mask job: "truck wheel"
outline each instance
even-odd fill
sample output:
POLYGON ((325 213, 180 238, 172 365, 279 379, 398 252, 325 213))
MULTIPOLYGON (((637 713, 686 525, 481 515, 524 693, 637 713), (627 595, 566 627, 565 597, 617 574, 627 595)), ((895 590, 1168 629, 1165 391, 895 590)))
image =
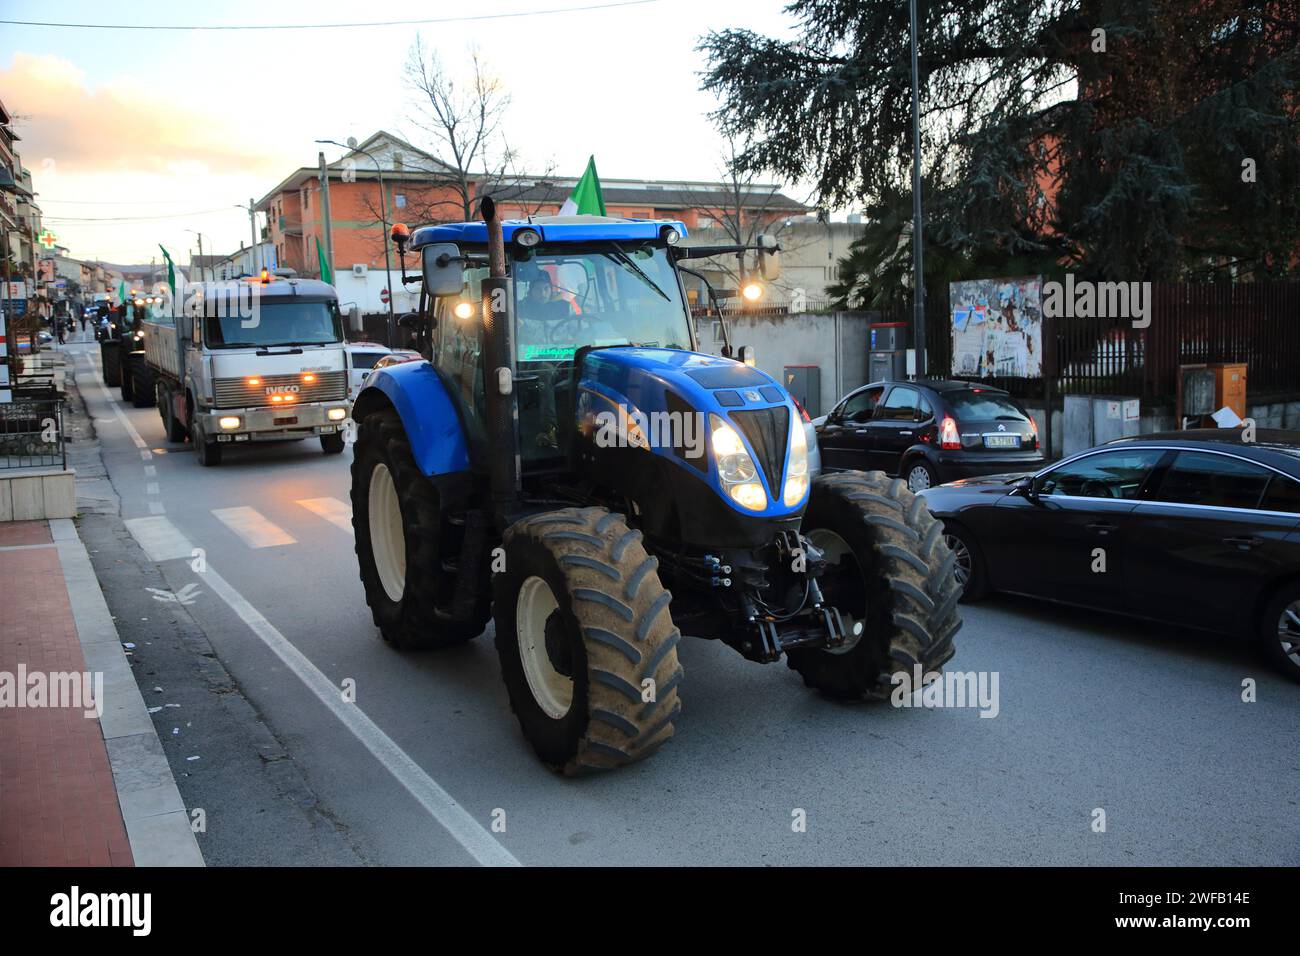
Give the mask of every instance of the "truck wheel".
POLYGON ((200 465, 206 467, 214 467, 220 465, 222 458, 222 446, 208 437, 197 420, 191 430, 191 437, 200 465))
POLYGON ((669 609, 671 594, 660 585, 656 559, 645 554, 639 531, 629 530, 622 516, 599 508, 570 508, 525 518, 508 529, 504 537, 505 570, 494 577, 494 611, 496 644, 510 701, 524 734, 544 762, 566 773, 609 769, 646 757, 671 737, 681 706, 677 690, 683 674, 675 650, 681 634, 673 625, 669 609))
POLYGON ((120 367, 120 353, 115 343, 110 347, 107 342, 101 342, 100 350, 101 354, 102 376, 105 385, 112 387, 117 387, 121 384, 120 367))
POLYGON ((167 441, 173 443, 181 443, 185 441, 188 433, 184 425, 175 414, 173 397, 169 390, 158 386, 157 403, 164 427, 167 441))
POLYGON ((491 612, 486 597, 477 603, 468 621, 450 614, 458 576, 446 568, 461 552, 452 527, 442 514, 437 488, 418 469, 400 419, 391 411, 369 414, 360 425, 354 450, 351 493, 356 552, 362 581, 374 621, 385 641, 402 650, 449 647, 477 637, 484 629, 491 612))
POLYGON ((849 638, 837 649, 810 648, 790 650, 787 665, 800 673, 807 685, 839 700, 888 696, 892 689, 890 674, 920 666, 923 674, 937 672, 954 653, 953 638, 961 625, 956 606, 963 592, 954 572, 956 557, 943 541, 943 525, 930 514, 922 498, 912 495, 903 479, 890 479, 880 472, 845 471, 815 480, 802 532, 826 554, 828 569, 819 580, 827 603, 839 609, 849 638))
POLYGON ((332 434, 321 434, 320 441, 324 454, 331 455, 340 453, 344 450, 345 446, 344 436, 340 433, 332 434))

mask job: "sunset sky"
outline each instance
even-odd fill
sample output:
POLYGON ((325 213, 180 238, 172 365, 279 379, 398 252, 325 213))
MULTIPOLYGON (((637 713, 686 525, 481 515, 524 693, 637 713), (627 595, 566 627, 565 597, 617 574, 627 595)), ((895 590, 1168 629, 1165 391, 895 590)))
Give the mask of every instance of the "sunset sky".
MULTIPOLYGON (((410 119, 413 96, 403 87, 402 67, 417 32, 451 64, 464 64, 470 43, 479 47, 513 98, 506 129, 525 167, 578 176, 592 153, 604 177, 717 179, 722 143, 706 117, 714 100, 698 90, 698 38, 710 29, 738 25, 781 36, 791 28, 780 0, 657 0, 637 5, 488 21, 348 29, 204 31, 122 30, 0 25, 0 97, 14 115, 22 161, 31 170, 45 222, 74 257, 122 263, 148 262, 161 242, 182 262, 204 234, 204 252, 230 252, 249 239, 248 215, 233 207, 261 197, 296 167, 315 164, 318 139, 364 138, 381 127, 425 146, 410 119)), ((106 3, 0 0, 0 19, 136 25, 227 25, 332 23, 510 13, 594 5, 601 0, 488 0, 471 6, 449 2, 370 5, 323 0, 258 3, 236 0, 215 6, 154 2, 106 3)), ((324 146, 331 161, 342 151, 324 146)))

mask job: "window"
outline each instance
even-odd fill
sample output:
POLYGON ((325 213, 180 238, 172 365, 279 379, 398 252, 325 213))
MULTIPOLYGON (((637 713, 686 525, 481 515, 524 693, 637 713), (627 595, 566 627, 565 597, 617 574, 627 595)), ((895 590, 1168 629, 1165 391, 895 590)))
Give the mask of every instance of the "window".
POLYGON ((1206 452, 1180 452, 1167 472, 1155 497, 1158 501, 1176 503, 1250 509, 1257 508, 1272 473, 1263 467, 1234 457, 1206 452))
POLYGON ((1025 422, 1028 418, 1007 395, 998 393, 979 390, 962 390, 944 393, 944 398, 957 419, 963 422, 986 421, 1010 421, 1025 422))
POLYGON ((930 401, 923 393, 919 393, 917 421, 925 422, 934 417, 933 407, 930 401))
POLYGON ((843 420, 857 422, 865 422, 870 419, 883 392, 883 386, 870 389, 866 389, 851 396, 844 404, 840 410, 837 417, 843 420))
POLYGON ((1273 473, 1260 505, 1261 510, 1300 514, 1300 481, 1273 473))
POLYGON ((890 392, 876 418, 898 421, 916 421, 918 413, 920 398, 919 392, 915 388, 902 386, 896 386, 890 392))
POLYGON ((1134 499, 1143 482, 1156 463, 1165 453, 1159 449, 1129 449, 1101 452, 1068 462, 1042 476, 1036 483, 1035 491, 1040 495, 1123 499, 1134 499))

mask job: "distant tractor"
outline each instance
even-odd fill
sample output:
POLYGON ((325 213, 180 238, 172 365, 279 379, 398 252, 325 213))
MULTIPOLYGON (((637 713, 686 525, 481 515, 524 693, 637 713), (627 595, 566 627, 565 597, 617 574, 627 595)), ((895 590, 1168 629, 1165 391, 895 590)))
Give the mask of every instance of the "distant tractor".
MULTIPOLYGON (((952 655, 960 590, 941 526, 902 482, 872 471, 810 477, 804 425, 791 397, 774 378, 735 358, 700 353, 682 275, 682 260, 743 252, 746 246, 687 247, 682 223, 579 216, 500 222, 491 198, 482 200, 483 221, 419 228, 408 241, 421 260, 421 301, 414 320, 427 360, 392 365, 371 373, 355 402, 356 437, 351 491, 357 555, 367 600, 384 639, 400 649, 443 648, 473 639, 493 620, 504 681, 524 735, 545 763, 567 773, 611 768, 646 757, 671 737, 681 710, 682 672, 677 653, 681 633, 723 641, 753 662, 787 661, 809 686, 839 700, 887 697, 895 672, 936 672, 952 655)), ((753 248, 768 279, 780 268, 774 241, 753 248)), ((405 227, 393 231, 405 261, 405 227)))

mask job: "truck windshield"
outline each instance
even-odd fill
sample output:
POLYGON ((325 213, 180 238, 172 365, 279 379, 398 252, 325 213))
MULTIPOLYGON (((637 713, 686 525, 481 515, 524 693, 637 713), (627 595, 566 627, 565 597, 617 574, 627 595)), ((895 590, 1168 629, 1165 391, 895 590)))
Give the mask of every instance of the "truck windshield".
POLYGON ((342 341, 342 326, 337 304, 331 301, 305 301, 299 300, 271 301, 264 298, 259 301, 257 311, 250 317, 234 314, 222 317, 204 317, 203 322, 205 344, 210 348, 266 347, 328 344, 342 341))
POLYGON ((578 348, 588 345, 627 345, 687 349, 691 346, 687 311, 673 267, 664 248, 607 243, 570 252, 544 248, 536 255, 515 265, 517 359, 522 362, 550 362, 571 360, 578 348))

